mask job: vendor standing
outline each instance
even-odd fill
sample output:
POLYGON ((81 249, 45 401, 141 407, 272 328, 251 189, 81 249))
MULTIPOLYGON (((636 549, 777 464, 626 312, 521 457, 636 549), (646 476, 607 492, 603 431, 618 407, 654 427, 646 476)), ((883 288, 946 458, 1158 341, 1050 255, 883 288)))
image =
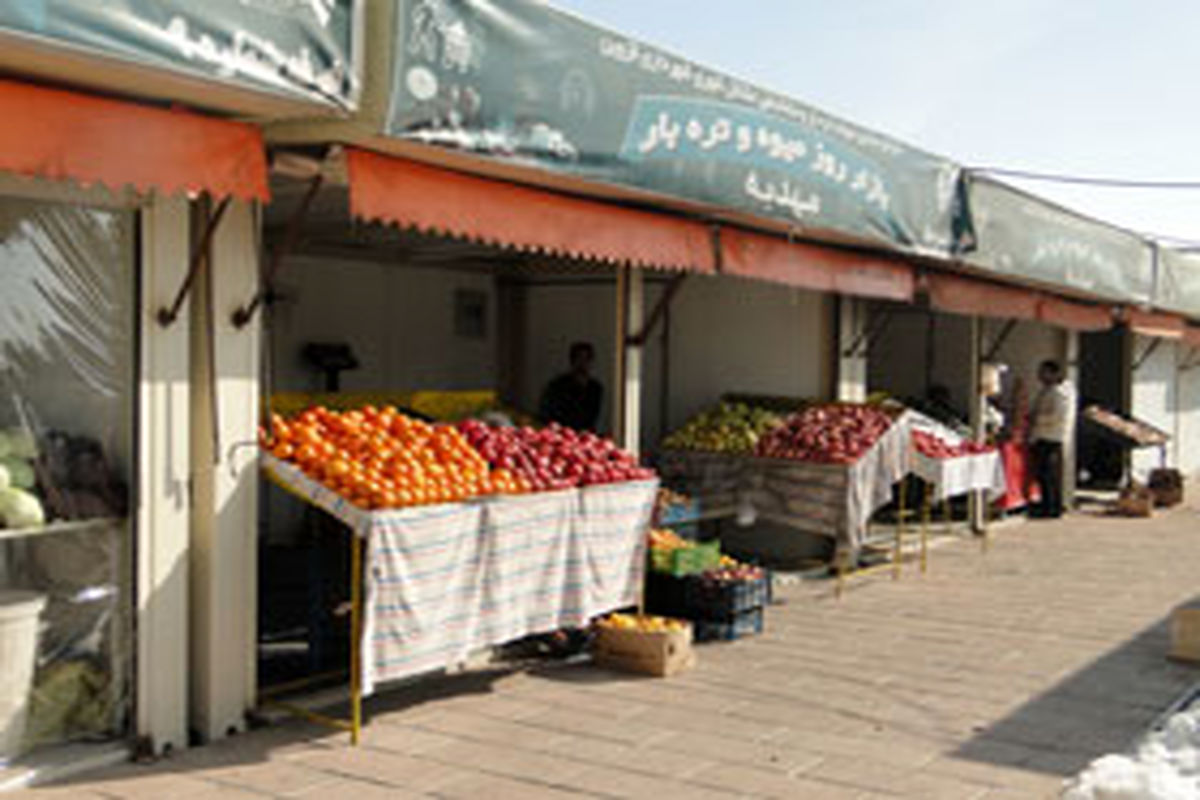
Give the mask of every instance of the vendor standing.
POLYGON ((588 342, 576 342, 571 345, 569 351, 570 370, 555 378, 547 385, 541 400, 540 417, 547 422, 554 422, 580 431, 595 431, 599 420, 603 397, 603 385, 590 375, 595 358, 595 348, 588 342))
POLYGON ((1041 504, 1035 511, 1035 516, 1043 518, 1059 518, 1063 512, 1063 472, 1064 450, 1071 443, 1075 425, 1075 397, 1073 389, 1066 380, 1062 365, 1058 361, 1048 360, 1041 363, 1038 370, 1038 379, 1042 386, 1031 412, 1031 425, 1030 436, 1034 475, 1041 492, 1041 504))

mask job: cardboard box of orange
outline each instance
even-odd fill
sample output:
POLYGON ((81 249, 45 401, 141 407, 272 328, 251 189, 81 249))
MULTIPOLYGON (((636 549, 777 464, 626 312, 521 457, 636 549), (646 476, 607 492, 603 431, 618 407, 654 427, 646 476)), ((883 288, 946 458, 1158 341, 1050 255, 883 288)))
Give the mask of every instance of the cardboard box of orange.
POLYGON ((667 620, 655 617, 637 617, 633 615, 614 615, 634 622, 620 625, 604 620, 597 624, 593 650, 593 660, 597 665, 616 670, 660 677, 665 677, 683 672, 693 667, 696 661, 691 623, 681 620, 667 620), (661 620, 666 624, 646 623, 645 620, 661 620))

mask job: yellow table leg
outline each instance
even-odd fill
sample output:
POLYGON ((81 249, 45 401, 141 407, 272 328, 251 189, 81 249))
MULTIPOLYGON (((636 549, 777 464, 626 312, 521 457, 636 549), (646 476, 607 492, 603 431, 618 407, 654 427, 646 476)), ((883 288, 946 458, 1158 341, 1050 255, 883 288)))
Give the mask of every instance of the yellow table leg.
POLYGON ((361 652, 362 645, 362 613, 363 593, 362 588, 363 566, 363 538, 355 532, 352 535, 351 592, 351 612, 350 653, 351 659, 350 672, 350 701, 351 713, 350 736, 352 745, 358 745, 360 738, 362 719, 361 652))
POLYGON ((907 478, 902 478, 899 485, 898 514, 896 523, 893 559, 893 580, 899 579, 901 574, 902 540, 904 523, 906 511, 906 500, 907 478))
POLYGON ((926 574, 928 563, 928 531, 931 520, 932 510, 933 484, 926 484, 925 493, 922 511, 920 567, 922 575, 926 574))

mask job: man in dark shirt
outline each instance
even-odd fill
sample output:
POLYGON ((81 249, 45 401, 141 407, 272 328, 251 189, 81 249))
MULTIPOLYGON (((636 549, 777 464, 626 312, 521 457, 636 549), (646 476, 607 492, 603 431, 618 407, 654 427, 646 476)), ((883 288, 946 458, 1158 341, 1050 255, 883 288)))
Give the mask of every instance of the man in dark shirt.
POLYGON ((595 356, 594 348, 589 342, 577 342, 572 344, 569 351, 570 371, 555 378, 547 385, 542 397, 540 415, 544 421, 557 423, 578 430, 595 431, 599 419, 603 396, 603 386, 590 375, 595 356))

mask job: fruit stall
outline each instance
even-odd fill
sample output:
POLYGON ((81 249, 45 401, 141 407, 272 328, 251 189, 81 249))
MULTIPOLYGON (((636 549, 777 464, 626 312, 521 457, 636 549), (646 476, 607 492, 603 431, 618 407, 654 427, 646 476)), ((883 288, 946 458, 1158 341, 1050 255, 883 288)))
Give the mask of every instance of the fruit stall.
POLYGON ((537 633, 586 626, 594 616, 639 604, 646 556, 646 534, 656 502, 657 476, 606 438, 553 425, 541 429, 492 426, 476 420, 433 424, 411 418, 390 407, 367 407, 341 412, 311 407, 288 419, 277 415, 262 434, 263 466, 270 478, 295 496, 333 516, 347 528, 351 550, 351 720, 324 720, 348 729, 356 742, 361 724, 361 699, 379 684, 460 664, 475 651, 537 633))
MULTIPOLYGON (((895 496, 894 487, 910 474, 923 479, 928 487, 926 503, 974 491, 1002 493, 1007 480, 996 448, 968 441, 945 426, 917 412, 892 404, 815 403, 785 416, 737 403, 725 403, 701 414, 664 440, 659 466, 665 482, 695 495, 706 516, 736 518, 742 525, 765 519, 796 531, 833 539, 839 575, 857 562, 873 514, 898 496, 903 524, 905 487, 895 496)), ((901 532, 898 524, 893 560, 898 567, 901 532)), ((923 568, 927 527, 922 525, 922 563, 923 568)))
POLYGON ((836 540, 838 562, 854 561, 865 537, 866 524, 873 512, 891 500, 892 486, 908 472, 908 443, 911 412, 862 404, 815 404, 786 416, 726 406, 701 415, 665 441, 659 469, 668 485, 681 486, 700 497, 702 505, 745 520, 766 519, 800 531, 836 540), (707 450, 715 444, 722 448, 718 453, 707 450))

